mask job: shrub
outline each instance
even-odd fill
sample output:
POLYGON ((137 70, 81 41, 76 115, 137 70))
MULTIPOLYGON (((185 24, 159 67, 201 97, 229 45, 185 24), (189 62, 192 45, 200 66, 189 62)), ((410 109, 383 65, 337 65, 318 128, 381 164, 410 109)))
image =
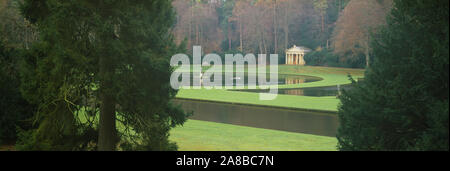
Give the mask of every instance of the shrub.
POLYGON ((307 65, 314 66, 322 66, 337 67, 358 68, 364 68, 365 66, 365 58, 362 54, 356 57, 350 58, 353 60, 347 60, 344 58, 340 56, 335 54, 330 50, 321 50, 319 51, 314 51, 309 53, 305 55, 305 60, 307 64, 307 65))

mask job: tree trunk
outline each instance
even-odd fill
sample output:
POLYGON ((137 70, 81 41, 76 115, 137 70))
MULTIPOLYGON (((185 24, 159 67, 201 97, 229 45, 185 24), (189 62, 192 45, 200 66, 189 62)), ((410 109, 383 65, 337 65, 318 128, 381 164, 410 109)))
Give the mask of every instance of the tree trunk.
POLYGON ((261 31, 263 43, 264 49, 264 54, 267 54, 267 45, 265 39, 263 31, 262 33, 261 31))
POLYGON ((367 36, 366 48, 365 49, 366 63, 366 67, 369 68, 370 66, 370 36, 367 36))
POLYGON ((241 16, 239 16, 239 23, 240 27, 239 25, 240 29, 240 50, 242 53, 243 49, 243 34, 242 30, 243 32, 242 25, 241 16))
POLYGON ((202 46, 203 44, 203 35, 202 37, 203 33, 203 28, 201 24, 199 26, 199 45, 202 46))
POLYGON ((196 24, 196 45, 199 45, 199 26, 197 21, 196 24))
POLYGON ((259 54, 263 54, 263 49, 262 42, 262 38, 259 42, 258 40, 259 44, 259 54))
POLYGON ((369 47, 366 47, 365 51, 366 61, 366 67, 369 68, 370 66, 370 56, 369 47))
MULTIPOLYGON (((194 28, 195 32, 195 45, 199 45, 199 23, 200 21, 198 20, 199 16, 198 15, 200 14, 196 13, 194 14, 193 15, 194 19, 195 17, 195 21, 194 25, 195 24, 194 28)), ((195 13, 195 10, 197 10, 197 8, 196 3, 193 9, 195 13)))
POLYGON ((277 27, 277 0, 275 0, 274 5, 273 16, 274 14, 274 27, 273 25, 274 33, 274 54, 277 54, 278 50, 278 39, 277 30, 278 32, 277 27))
POLYGON ((112 84, 112 78, 113 70, 109 62, 109 60, 104 57, 101 57, 99 62, 100 62, 100 74, 101 79, 100 88, 100 99, 101 103, 100 110, 99 126, 98 149, 100 151, 114 151, 116 146, 117 140, 116 126, 115 103, 114 97, 111 90, 112 84))
POLYGON ((263 35, 262 37, 262 32, 260 27, 257 27, 257 34, 261 36, 259 36, 259 42, 258 40, 259 46, 259 54, 263 54, 263 37, 262 39, 263 35))
POLYGON ((192 32, 193 20, 194 16, 193 11, 194 11, 193 6, 193 4, 191 4, 191 15, 189 25, 188 41, 188 49, 191 49, 193 47, 192 44, 192 32))
POLYGON ((285 10, 285 24, 284 28, 285 36, 285 49, 286 49, 290 48, 288 47, 289 45, 289 16, 288 18, 289 11, 288 13, 289 9, 289 4, 288 4, 285 10))
POLYGON ((326 44, 326 48, 328 51, 329 47, 329 39, 327 39, 326 44))
POLYGON ((228 50, 231 50, 232 46, 232 41, 231 38, 232 40, 231 36, 232 38, 231 33, 231 22, 228 22, 228 34, 227 32, 228 36, 228 50))
POLYGON ((321 32, 323 35, 324 29, 324 14, 321 14, 321 32))

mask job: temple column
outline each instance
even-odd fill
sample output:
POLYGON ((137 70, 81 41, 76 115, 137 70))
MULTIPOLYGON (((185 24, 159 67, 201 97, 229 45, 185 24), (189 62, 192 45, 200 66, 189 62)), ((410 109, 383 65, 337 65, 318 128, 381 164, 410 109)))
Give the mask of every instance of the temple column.
POLYGON ((295 65, 295 54, 292 54, 292 65, 295 65))
POLYGON ((295 63, 294 64, 295 58, 295 54, 292 54, 292 63, 290 64, 294 65, 295 63))
POLYGON ((288 53, 286 53, 285 58, 285 64, 288 64, 288 53))
POLYGON ((291 64, 295 64, 294 63, 295 54, 292 54, 292 58, 291 61, 292 59, 291 64))
POLYGON ((290 55, 292 54, 288 54, 287 57, 287 62, 286 60, 287 64, 290 64, 290 55))
POLYGON ((297 53, 295 59, 295 64, 298 65, 299 64, 298 61, 299 55, 297 53))
POLYGON ((291 57, 291 64, 294 64, 294 55, 296 54, 292 54, 291 57))
POLYGON ((305 56, 305 54, 303 54, 302 57, 304 65, 306 65, 306 62, 304 58, 305 56))
POLYGON ((289 64, 292 64, 292 54, 290 54, 289 57, 289 64))
POLYGON ((292 65, 295 65, 295 54, 292 54, 292 65))
POLYGON ((289 62, 289 54, 287 54, 286 57, 286 63, 288 66, 289 62))
POLYGON ((288 62, 289 66, 291 63, 292 58, 291 60, 292 57, 292 54, 289 54, 289 64, 288 62))
POLYGON ((300 63, 301 65, 305 65, 306 63, 304 60, 304 54, 301 54, 300 63))
POLYGON ((298 64, 301 65, 303 65, 301 59, 301 54, 299 54, 299 59, 297 60, 299 60, 298 64))
POLYGON ((289 63, 287 64, 291 64, 291 58, 292 54, 289 54, 289 63))

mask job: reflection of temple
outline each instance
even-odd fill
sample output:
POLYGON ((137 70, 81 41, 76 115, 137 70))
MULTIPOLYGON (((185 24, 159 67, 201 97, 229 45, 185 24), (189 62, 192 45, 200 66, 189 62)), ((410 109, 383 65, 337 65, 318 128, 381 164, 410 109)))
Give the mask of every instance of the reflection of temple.
POLYGON ((304 95, 304 90, 302 89, 293 89, 289 90, 286 90, 285 94, 294 95, 300 96, 304 96, 305 94, 304 95))
POLYGON ((285 79, 285 83, 288 84, 298 84, 305 83, 306 80, 304 78, 292 77, 286 77, 285 79))
POLYGON ((306 63, 304 59, 305 54, 311 51, 311 50, 305 47, 298 47, 295 45, 291 48, 286 50, 286 64, 293 65, 300 65, 304 66, 306 63))
MULTIPOLYGON (((285 78, 286 84, 300 84, 305 83, 306 80, 304 78, 292 77, 287 77, 285 78)), ((288 90, 285 90, 285 94, 294 95, 303 96, 304 94, 304 90, 302 89, 292 89, 288 90)))

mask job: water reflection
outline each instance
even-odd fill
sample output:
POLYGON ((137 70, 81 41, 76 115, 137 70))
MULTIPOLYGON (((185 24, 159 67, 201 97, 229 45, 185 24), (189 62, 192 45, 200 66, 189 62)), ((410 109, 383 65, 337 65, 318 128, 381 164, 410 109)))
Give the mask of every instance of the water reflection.
MULTIPOLYGON (((287 89, 280 89, 278 90, 278 94, 292 95, 301 96, 311 96, 316 97, 331 96, 335 96, 339 95, 342 90, 347 90, 351 89, 351 85, 335 85, 337 86, 317 87, 307 88, 287 89)), ((263 93, 269 93, 269 91, 267 90, 263 90, 259 89, 253 90, 245 89, 247 90, 237 90, 240 91, 246 92, 263 93)))
MULTIPOLYGON (((299 77, 293 76, 286 76, 285 79, 285 84, 298 84, 307 83, 308 81, 309 80, 301 79, 297 78, 299 77)), ((309 82, 311 82, 310 80, 309 82)))
POLYGON ((293 132, 327 136, 335 136, 338 126, 338 119, 336 113, 327 112, 292 110, 276 108, 232 104, 211 102, 207 102, 191 100, 175 99, 174 104, 180 104, 185 111, 193 111, 194 115, 189 119, 215 122, 245 126, 293 132))
MULTIPOLYGON (((254 75, 244 74, 244 78, 237 75, 227 76, 224 72, 221 76, 221 82, 216 83, 220 85, 209 85, 212 86, 219 86, 223 85, 228 86, 246 86, 250 84, 255 85, 260 85, 258 82, 258 75, 252 74, 254 75), (255 79, 249 79, 249 76, 253 76, 251 77, 255 79), (243 84, 241 82, 242 80, 243 84)), ((278 75, 278 81, 273 83, 270 83, 270 77, 269 73, 266 77, 267 83, 264 85, 279 84, 277 85, 293 84, 297 84, 313 82, 322 80, 322 78, 310 76, 294 75, 284 75, 282 74, 278 75)), ((182 84, 182 86, 193 86, 194 80, 194 79, 200 82, 199 84, 203 86, 204 86, 204 82, 203 82, 202 78, 206 78, 206 76, 202 74, 198 75, 193 75, 193 73, 185 73, 187 74, 191 74, 190 77, 190 83, 188 84, 182 84)), ((210 80, 212 83, 215 79, 219 80, 219 78, 211 75, 210 80)), ((182 82, 181 77, 179 77, 178 81, 182 82)))

